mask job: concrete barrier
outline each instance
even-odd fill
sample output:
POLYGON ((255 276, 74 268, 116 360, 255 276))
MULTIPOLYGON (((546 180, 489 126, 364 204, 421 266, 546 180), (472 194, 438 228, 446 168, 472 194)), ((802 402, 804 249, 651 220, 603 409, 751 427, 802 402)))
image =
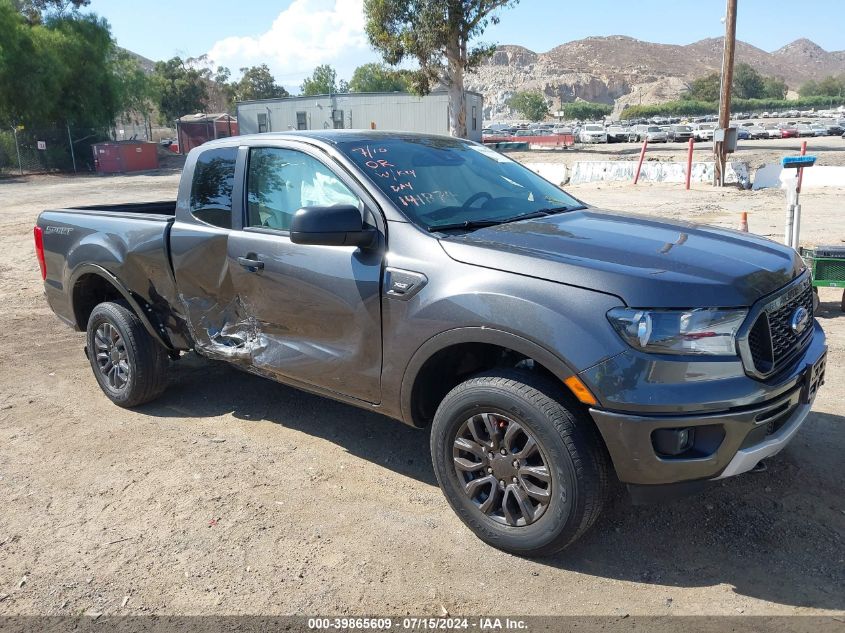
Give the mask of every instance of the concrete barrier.
POLYGON ((532 162, 524 165, 542 177, 557 185, 561 185, 566 184, 568 175, 567 174, 568 171, 566 165, 562 163, 547 163, 532 162))
MULTIPOLYGON (((809 188, 832 187, 845 187, 845 166, 814 166, 803 171, 802 190, 809 188)), ((755 190, 767 188, 778 188, 783 187, 785 183, 795 178, 797 169, 783 169, 779 163, 769 163, 758 169, 755 174, 752 188, 755 190)))
MULTIPOLYGON (((573 165, 569 180, 573 184, 601 181, 633 181, 637 161, 578 161, 573 165)), ((640 177, 640 181, 651 182, 684 183, 686 176, 686 164, 681 162, 647 161, 643 163, 640 177)), ((747 163, 734 161, 728 163, 724 182, 747 184, 749 180, 747 163)), ((713 182, 714 162, 693 162, 691 182, 713 182)))

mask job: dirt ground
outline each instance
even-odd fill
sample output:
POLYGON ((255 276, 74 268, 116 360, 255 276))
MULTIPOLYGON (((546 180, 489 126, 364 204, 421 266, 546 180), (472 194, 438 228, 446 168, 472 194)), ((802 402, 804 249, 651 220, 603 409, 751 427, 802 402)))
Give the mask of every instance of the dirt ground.
MULTIPOLYGON (((100 393, 83 353, 83 336, 60 323, 45 304, 30 229, 42 208, 174 198, 179 174, 162 174, 108 177, 45 177, 0 181, 0 320, 4 334, 0 359, 0 614, 420 614, 573 614, 845 615, 845 406, 845 316, 839 310, 840 291, 822 289, 820 319, 829 336, 828 379, 807 422, 793 443, 767 466, 769 470, 725 481, 702 495, 662 506, 633 507, 621 496, 588 535, 564 553, 545 560, 525 560, 499 552, 478 541, 454 516, 435 484, 426 434, 368 412, 309 395, 191 355, 172 365, 172 384, 160 400, 130 412, 115 407, 100 393)), ((593 184, 571 188, 573 194, 595 205, 736 227, 740 210, 750 211, 750 230, 778 238, 784 221, 782 192, 656 185, 593 184)), ((843 243, 842 191, 816 189, 803 195, 805 243, 843 243)))

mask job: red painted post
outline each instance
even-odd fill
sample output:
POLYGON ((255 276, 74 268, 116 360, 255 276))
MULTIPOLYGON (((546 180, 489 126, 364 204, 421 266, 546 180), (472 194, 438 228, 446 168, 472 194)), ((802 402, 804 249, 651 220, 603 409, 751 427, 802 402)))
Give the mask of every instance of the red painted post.
MULTIPOLYGON (((798 174, 797 193, 801 193, 801 188, 803 177, 803 168, 798 168, 798 174)), ((802 156, 806 154, 807 142, 803 140, 800 153, 802 156)))
POLYGON ((637 184, 645 154, 648 142, 647 138, 643 140, 643 144, 639 158, 633 183, 635 185, 637 184))
POLYGON ((694 140, 691 136, 688 143, 688 156, 687 160, 686 181, 685 185, 686 191, 690 189, 692 163, 694 146, 694 140))

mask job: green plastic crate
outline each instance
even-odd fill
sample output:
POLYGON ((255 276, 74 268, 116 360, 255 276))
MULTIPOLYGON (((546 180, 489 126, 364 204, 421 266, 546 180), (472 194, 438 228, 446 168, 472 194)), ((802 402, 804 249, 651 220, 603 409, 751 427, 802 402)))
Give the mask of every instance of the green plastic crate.
POLYGON ((801 248, 800 253, 807 264, 811 268, 814 287, 838 287, 845 288, 845 259, 840 258, 816 257, 814 250, 810 249, 801 248))
MULTIPOLYGON (((815 250, 812 249, 800 248, 799 252, 812 273, 812 281, 814 288, 823 287, 845 288, 845 259, 841 258, 825 257, 816 257, 815 250)), ((841 305, 841 309, 845 312, 845 290, 843 290, 841 305)))

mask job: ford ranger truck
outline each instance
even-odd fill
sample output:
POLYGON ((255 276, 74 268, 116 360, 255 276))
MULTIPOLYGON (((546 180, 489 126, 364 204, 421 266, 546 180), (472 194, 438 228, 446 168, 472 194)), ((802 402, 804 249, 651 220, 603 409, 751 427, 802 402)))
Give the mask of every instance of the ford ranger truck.
POLYGON ((615 480, 627 484, 635 501, 669 497, 750 470, 788 445, 806 419, 825 373, 826 338, 814 314, 810 274, 796 251, 766 239, 736 231, 592 208, 504 155, 470 141, 439 136, 369 131, 322 130, 228 138, 204 144, 189 153, 175 201, 45 210, 38 218, 34 236, 48 303, 61 320, 86 334, 86 354, 101 391, 119 407, 137 407, 160 396, 167 386, 167 366, 187 351, 222 360, 270 379, 380 413, 429 432, 432 464, 446 499, 466 526, 490 545, 521 555, 546 555, 568 546, 595 522, 615 480))

